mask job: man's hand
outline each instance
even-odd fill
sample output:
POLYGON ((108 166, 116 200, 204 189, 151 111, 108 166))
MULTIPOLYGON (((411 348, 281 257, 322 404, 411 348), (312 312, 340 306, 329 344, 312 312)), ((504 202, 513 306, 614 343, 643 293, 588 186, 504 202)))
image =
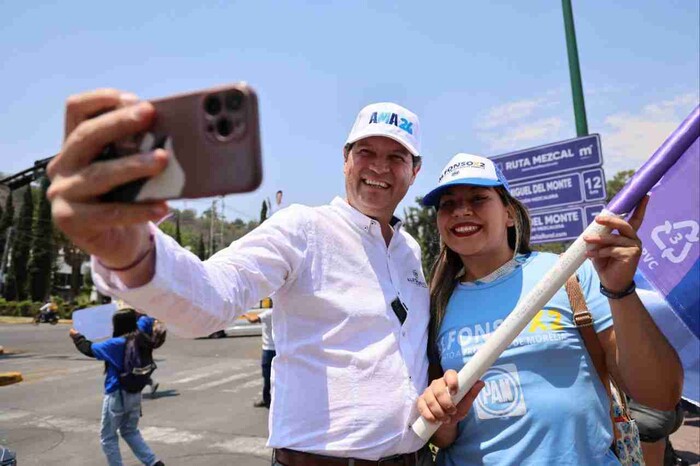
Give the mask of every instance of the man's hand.
POLYGON ((102 263, 111 268, 120 268, 132 263, 151 247, 147 222, 158 220, 167 214, 166 202, 157 202, 133 204, 99 202, 98 197, 115 187, 136 179, 157 175, 166 167, 168 155, 162 148, 150 153, 132 155, 113 160, 91 163, 94 158, 109 144, 145 130, 151 125, 155 115, 154 107, 148 102, 138 102, 136 96, 111 89, 102 89, 70 97, 67 101, 65 116, 65 139, 61 152, 52 160, 46 171, 52 182, 46 195, 51 202, 53 222, 79 247, 87 253, 97 256, 102 263))
POLYGON ((69 336, 73 339, 75 340, 78 336, 82 336, 80 335, 82 334, 73 328, 72 327, 69 331, 69 336))

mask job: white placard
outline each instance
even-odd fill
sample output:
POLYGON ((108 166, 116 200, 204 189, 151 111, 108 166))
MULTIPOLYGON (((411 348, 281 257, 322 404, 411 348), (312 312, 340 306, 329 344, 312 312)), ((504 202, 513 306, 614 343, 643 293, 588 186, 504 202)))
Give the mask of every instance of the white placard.
POLYGON ((112 317, 117 310, 116 303, 112 302, 107 304, 83 309, 73 312, 72 317, 73 323, 73 327, 82 334, 89 340, 98 340, 112 337, 113 332, 112 317))

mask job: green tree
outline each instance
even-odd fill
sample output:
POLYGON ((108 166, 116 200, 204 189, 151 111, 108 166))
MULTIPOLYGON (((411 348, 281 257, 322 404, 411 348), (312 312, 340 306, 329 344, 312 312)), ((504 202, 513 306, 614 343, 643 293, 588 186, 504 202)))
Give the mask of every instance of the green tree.
POLYGON ((42 180, 37 212, 36 218, 34 224, 31 246, 31 257, 29 265, 29 291, 33 301, 43 301, 47 299, 51 290, 51 276, 53 260, 52 251, 53 253, 53 228, 51 216, 51 206, 46 196, 46 192, 50 183, 46 176, 42 180))
POLYGON ((176 212, 175 215, 176 223, 176 227, 174 239, 176 240, 178 244, 183 245, 181 232, 180 227, 180 217, 179 212, 176 212))
POLYGON ((16 220, 16 228, 12 248, 10 269, 7 276, 5 291, 5 297, 9 300, 25 300, 27 297, 28 273, 28 264, 30 256, 30 250, 32 234, 33 214, 33 198, 30 185, 24 189, 23 202, 18 216, 16 220))
POLYGON ((205 260, 206 258, 206 250, 204 240, 204 235, 200 233, 199 240, 197 250, 197 255, 201 260, 205 260))
POLYGON ((427 280, 429 281, 433 265, 438 257, 440 249, 440 240, 436 220, 436 210, 431 207, 423 207, 420 196, 416 201, 419 207, 410 207, 404 210, 404 227, 406 231, 414 237, 420 246, 422 255, 422 265, 427 280))
POLYGON ((6 241, 9 228, 13 225, 14 221, 14 209, 12 193, 10 192, 7 197, 4 210, 2 216, 0 216, 0 261, 5 250, 6 241))
POLYGON ((609 202, 620 190, 635 173, 635 170, 624 170, 616 173, 612 179, 607 181, 606 185, 607 195, 606 202, 609 202))
POLYGON ((263 199, 262 203, 260 215, 260 223, 264 222, 267 218, 268 206, 266 201, 264 200, 263 199))

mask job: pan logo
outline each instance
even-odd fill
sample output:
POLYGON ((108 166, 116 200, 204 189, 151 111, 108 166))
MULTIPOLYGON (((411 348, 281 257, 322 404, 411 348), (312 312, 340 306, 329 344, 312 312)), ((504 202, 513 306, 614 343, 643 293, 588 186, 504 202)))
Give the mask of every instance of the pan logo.
POLYGON ((499 366, 494 366, 487 371, 482 378, 485 384, 477 398, 474 406, 476 414, 479 419, 491 419, 507 417, 515 417, 524 415, 527 410, 517 368, 514 364, 506 364, 499 366))

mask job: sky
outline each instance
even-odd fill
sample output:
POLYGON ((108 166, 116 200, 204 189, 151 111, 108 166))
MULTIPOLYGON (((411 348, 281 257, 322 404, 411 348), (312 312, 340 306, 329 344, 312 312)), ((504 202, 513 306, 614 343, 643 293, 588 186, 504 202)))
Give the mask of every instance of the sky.
MULTIPOLYGON (((553 0, 504 1, 386 2, 313 1, 303 2, 236 1, 202 2, 170 1, 66 2, 3 2, 0 6, 0 62, 3 68, 0 98, 0 173, 15 173, 60 150, 65 100, 69 95, 100 87, 113 87, 134 92, 145 100, 237 81, 246 81, 258 92, 261 120, 264 180, 257 192, 225 197, 225 218, 257 219, 262 200, 283 189, 286 203, 321 205, 344 193, 341 149, 358 111, 368 103, 393 100, 420 115, 424 166, 397 213, 434 187, 441 169, 457 151, 491 156, 576 137, 561 2, 553 0)), ((700 2, 692 0, 619 0, 613 1, 572 1, 590 133, 600 133, 607 178, 620 170, 637 168, 698 103, 700 84, 700 2)), ((212 200, 170 202, 173 207, 205 209, 212 200)))

